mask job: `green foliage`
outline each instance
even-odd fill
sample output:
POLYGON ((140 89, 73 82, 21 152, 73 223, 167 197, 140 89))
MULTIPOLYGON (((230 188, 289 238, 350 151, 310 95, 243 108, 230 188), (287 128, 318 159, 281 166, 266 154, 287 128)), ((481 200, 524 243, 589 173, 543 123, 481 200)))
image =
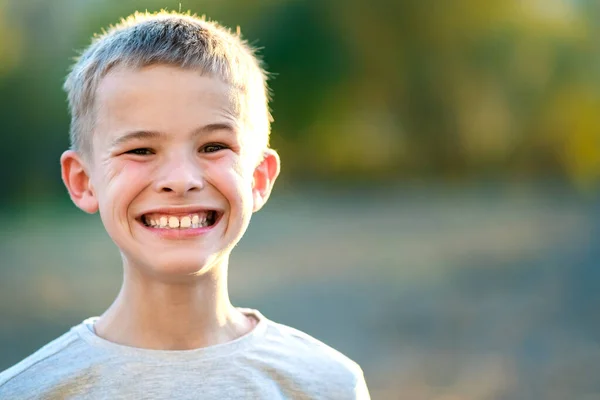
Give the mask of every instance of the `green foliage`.
MULTIPOLYGON (((341 2, 265 0, 256 3, 238 0, 225 2, 183 1, 180 8, 215 19, 231 27, 241 26, 243 35, 261 50, 272 77, 274 125, 272 143, 283 155, 284 179, 351 181, 359 178, 373 181, 406 178, 465 179, 500 178, 506 179, 547 178, 565 179, 586 188, 600 180, 600 57, 595 50, 599 11, 595 2, 492 0, 417 1, 351 0, 341 2)), ((28 0, 20 2, 5 0, 0 1, 0 122, 4 140, 0 156, 3 183, 1 201, 19 200, 23 197, 62 193, 58 164, 59 153, 67 146, 68 118, 62 83, 75 51, 89 44, 91 35, 135 10, 179 9, 180 1, 93 2, 28 0)))

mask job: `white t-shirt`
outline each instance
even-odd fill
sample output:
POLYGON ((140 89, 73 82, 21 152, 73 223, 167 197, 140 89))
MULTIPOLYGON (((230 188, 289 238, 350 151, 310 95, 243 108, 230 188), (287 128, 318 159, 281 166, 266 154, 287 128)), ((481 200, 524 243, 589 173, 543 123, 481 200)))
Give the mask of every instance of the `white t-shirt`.
POLYGON ((115 344, 94 334, 93 325, 98 316, 87 319, 22 361, 0 374, 0 399, 22 400, 27 399, 225 399, 370 399, 361 368, 346 356, 304 333, 266 318, 257 310, 239 309, 245 314, 258 320, 254 330, 231 342, 199 349, 175 351, 142 349, 115 344))

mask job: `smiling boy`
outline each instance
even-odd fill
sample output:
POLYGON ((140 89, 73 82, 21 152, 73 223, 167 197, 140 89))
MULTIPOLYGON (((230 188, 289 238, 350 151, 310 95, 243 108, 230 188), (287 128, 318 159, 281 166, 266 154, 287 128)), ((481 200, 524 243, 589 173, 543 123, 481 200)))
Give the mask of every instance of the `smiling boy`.
POLYGON ((156 14, 134 14, 94 40, 74 65, 65 83, 71 114, 71 148, 61 156, 62 177, 73 202, 86 213, 99 213, 104 227, 121 252, 123 264, 123 283, 116 300, 101 316, 88 319, 0 375, 0 398, 5 399, 237 399, 369 399, 361 368, 345 356, 304 333, 271 321, 256 310, 234 307, 228 298, 227 277, 229 255, 246 230, 252 214, 265 205, 280 169, 279 155, 268 146, 270 119, 265 73, 250 46, 217 24, 186 15, 164 12, 156 14))

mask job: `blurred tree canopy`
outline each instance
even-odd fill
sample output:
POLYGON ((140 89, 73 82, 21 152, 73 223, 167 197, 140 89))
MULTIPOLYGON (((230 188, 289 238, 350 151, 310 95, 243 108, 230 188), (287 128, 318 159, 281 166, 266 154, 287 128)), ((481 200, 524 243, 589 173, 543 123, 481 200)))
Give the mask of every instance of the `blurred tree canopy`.
POLYGON ((562 179, 584 187, 600 182, 600 54, 596 40, 600 26, 600 4, 590 0, 487 0, 409 0, 392 2, 387 0, 303 1, 270 0, 256 1, 149 1, 0 0, 0 126, 4 140, 0 162, 3 180, 2 203, 64 194, 59 177, 58 155, 68 146, 68 113, 62 83, 74 56, 103 28, 136 10, 180 9, 207 16, 233 28, 239 25, 245 38, 258 47, 273 78, 270 84, 274 92, 272 145, 283 155, 283 179, 348 183, 355 181, 383 181, 407 179, 562 179))

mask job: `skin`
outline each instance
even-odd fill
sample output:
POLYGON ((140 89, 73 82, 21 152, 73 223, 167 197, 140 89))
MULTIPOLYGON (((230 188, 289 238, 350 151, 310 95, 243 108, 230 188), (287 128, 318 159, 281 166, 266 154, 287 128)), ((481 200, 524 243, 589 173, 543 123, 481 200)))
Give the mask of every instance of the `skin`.
POLYGON ((280 169, 279 157, 273 149, 253 147, 253 133, 244 128, 234 106, 232 89, 220 80, 171 66, 157 65, 134 70, 121 68, 112 70, 101 81, 96 94, 96 123, 93 134, 92 153, 84 156, 70 149, 61 156, 62 178, 74 203, 87 213, 99 213, 106 230, 121 252, 123 263, 123 284, 115 301, 102 315, 95 325, 96 333, 109 341, 133 347, 168 350, 185 350, 225 343, 252 331, 253 321, 231 305, 227 289, 227 272, 230 252, 246 231, 252 214, 260 209, 267 200, 280 169), (189 237, 166 237, 141 224, 140 216, 158 208, 176 212, 180 207, 217 209, 222 215, 215 225, 204 233, 189 237))

